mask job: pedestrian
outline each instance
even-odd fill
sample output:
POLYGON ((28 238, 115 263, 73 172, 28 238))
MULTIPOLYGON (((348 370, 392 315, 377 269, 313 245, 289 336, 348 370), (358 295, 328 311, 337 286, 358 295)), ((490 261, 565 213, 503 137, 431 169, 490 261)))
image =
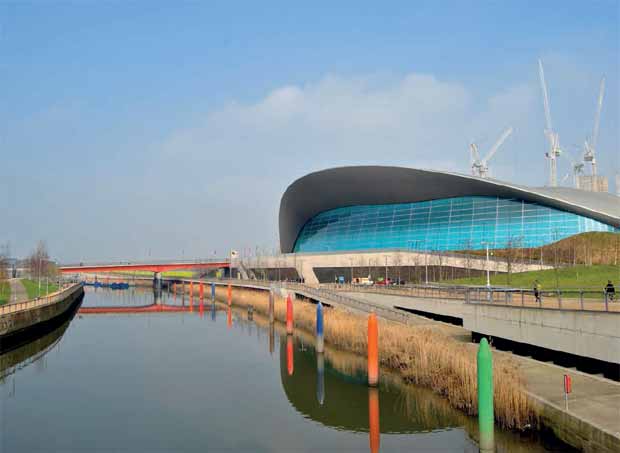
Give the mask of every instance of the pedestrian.
POLYGON ((606 286, 605 287, 605 293, 606 297, 609 301, 613 302, 615 295, 615 288, 610 279, 608 282, 606 286))
POLYGON ((534 282, 533 289, 533 290, 537 304, 541 302, 541 295, 540 293, 541 289, 541 285, 537 278, 534 282))

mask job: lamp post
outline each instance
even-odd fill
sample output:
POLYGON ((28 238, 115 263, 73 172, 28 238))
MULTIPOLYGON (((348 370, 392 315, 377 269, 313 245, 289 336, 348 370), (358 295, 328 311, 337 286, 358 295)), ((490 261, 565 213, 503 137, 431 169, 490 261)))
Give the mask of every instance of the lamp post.
POLYGON ((487 242, 482 242, 483 245, 485 245, 486 251, 486 284, 487 288, 490 288, 491 284, 490 283, 490 273, 489 252, 489 243, 487 242))
POLYGON ((385 283, 387 286, 388 282, 388 257, 386 254, 385 259, 385 283))

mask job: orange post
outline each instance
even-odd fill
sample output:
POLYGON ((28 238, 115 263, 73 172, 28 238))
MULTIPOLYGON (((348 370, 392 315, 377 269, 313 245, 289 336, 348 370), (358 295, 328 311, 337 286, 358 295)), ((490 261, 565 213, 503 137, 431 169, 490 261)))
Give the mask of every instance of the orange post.
POLYGON ((378 325, 375 313, 371 313, 368 318, 368 344, 367 348, 368 354, 368 384, 371 386, 377 386, 379 378, 378 344, 378 325))
POLYGON ((378 389, 374 388, 369 388, 368 391, 369 417, 369 444, 371 453, 378 453, 380 446, 380 424, 379 401, 378 389))
POLYGON ((287 371, 289 376, 292 376, 294 371, 294 358, 293 339, 291 336, 287 336, 286 354, 287 360, 287 371))
POLYGON ((230 306, 232 303, 232 287, 230 283, 229 282, 227 289, 227 297, 228 305, 230 306))
POLYGON ((293 334, 294 325, 293 324, 293 304, 290 295, 288 295, 286 301, 286 330, 287 334, 293 334))
POLYGON ((204 286, 203 282, 200 282, 199 285, 199 297, 201 301, 204 299, 204 286))

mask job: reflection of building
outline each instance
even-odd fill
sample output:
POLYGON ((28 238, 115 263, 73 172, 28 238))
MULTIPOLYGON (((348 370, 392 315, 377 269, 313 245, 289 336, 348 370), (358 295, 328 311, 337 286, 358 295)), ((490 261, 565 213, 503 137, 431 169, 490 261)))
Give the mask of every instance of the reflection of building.
POLYGON ((583 232, 597 231, 620 232, 620 199, 614 195, 561 187, 549 188, 532 188, 493 180, 442 172, 395 167, 362 166, 330 169, 310 174, 295 181, 286 191, 281 201, 279 219, 281 250, 285 252, 328 252, 395 249, 408 250, 457 250, 491 248, 522 247, 537 247, 583 232))

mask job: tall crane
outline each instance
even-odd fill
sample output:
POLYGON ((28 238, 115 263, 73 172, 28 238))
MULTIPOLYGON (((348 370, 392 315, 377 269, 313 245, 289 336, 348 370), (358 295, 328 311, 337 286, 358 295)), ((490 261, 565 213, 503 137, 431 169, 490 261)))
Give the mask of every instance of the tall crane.
POLYGON ((502 134, 496 142, 491 148, 485 157, 481 159, 479 153, 477 143, 470 143, 471 159, 472 162, 471 167, 472 175, 487 178, 489 173, 488 163, 504 142, 513 132, 513 128, 509 126, 502 134))
POLYGON ((561 151, 559 141, 559 136, 553 129, 551 119, 550 106, 547 86, 545 80, 543 65, 541 60, 539 58, 539 73, 540 81, 543 97, 545 115, 546 125, 545 134, 549 142, 549 150, 545 155, 549 163, 549 186, 553 187, 557 185, 557 158, 561 155, 561 151))
POLYGON ((591 167, 591 175, 596 177, 597 171, 595 154, 599 131, 601 113, 605 89, 605 77, 603 77, 600 83, 599 94, 593 130, 591 138, 584 143, 584 153, 583 158, 584 162, 589 162, 591 167))

